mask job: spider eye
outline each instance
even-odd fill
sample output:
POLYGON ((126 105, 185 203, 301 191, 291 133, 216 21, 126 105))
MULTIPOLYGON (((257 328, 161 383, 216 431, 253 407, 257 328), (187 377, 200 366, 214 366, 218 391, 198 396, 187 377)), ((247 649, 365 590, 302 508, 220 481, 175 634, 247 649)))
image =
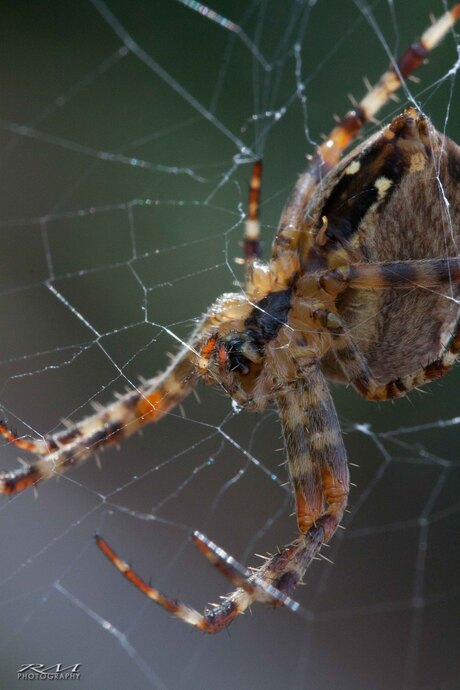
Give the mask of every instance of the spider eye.
POLYGON ((244 353, 243 350, 245 349, 246 341, 239 336, 233 336, 225 340, 225 347, 228 359, 227 360, 230 371, 239 373, 244 376, 248 374, 250 370, 250 361, 244 353))

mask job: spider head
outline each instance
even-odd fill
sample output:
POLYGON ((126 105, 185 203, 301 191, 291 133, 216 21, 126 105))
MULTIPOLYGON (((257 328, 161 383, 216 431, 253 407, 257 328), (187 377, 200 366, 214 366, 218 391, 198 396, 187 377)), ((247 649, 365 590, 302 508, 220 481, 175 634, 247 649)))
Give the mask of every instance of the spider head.
POLYGON ((222 334, 218 332, 213 334, 204 342, 199 363, 199 371, 208 381, 220 383, 236 401, 243 404, 250 399, 254 382, 261 370, 264 353, 263 345, 257 335, 249 330, 243 331, 233 330, 222 334))

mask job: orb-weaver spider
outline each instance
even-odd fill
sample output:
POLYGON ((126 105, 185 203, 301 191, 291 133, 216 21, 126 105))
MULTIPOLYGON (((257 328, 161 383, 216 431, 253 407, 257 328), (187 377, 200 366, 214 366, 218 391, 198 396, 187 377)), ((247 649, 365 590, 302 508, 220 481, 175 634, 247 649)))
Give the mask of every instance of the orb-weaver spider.
POLYGON ((15 445, 40 456, 31 466, 0 474, 0 492, 11 494, 68 469, 105 446, 119 441, 150 422, 158 420, 182 401, 199 380, 222 386, 235 401, 249 410, 260 411, 272 400, 278 404, 296 502, 299 536, 251 574, 203 535, 195 531, 193 539, 200 549, 238 588, 221 605, 202 614, 165 596, 142 580, 98 535, 95 540, 105 555, 140 590, 181 619, 207 632, 217 632, 255 601, 297 607, 290 597, 312 560, 337 529, 348 501, 349 479, 345 448, 326 378, 350 384, 366 399, 381 401, 403 396, 410 390, 447 373, 460 351, 459 262, 457 257, 460 234, 460 147, 436 130, 416 108, 408 109, 342 159, 343 151, 446 34, 460 15, 459 3, 425 31, 423 35, 337 125, 316 152, 296 186, 284 210, 268 264, 259 260, 259 197, 261 164, 254 165, 245 244, 246 283, 244 292, 222 295, 209 310, 166 372, 66 430, 35 441, 14 435, 6 425, 0 425, 1 434, 15 445))

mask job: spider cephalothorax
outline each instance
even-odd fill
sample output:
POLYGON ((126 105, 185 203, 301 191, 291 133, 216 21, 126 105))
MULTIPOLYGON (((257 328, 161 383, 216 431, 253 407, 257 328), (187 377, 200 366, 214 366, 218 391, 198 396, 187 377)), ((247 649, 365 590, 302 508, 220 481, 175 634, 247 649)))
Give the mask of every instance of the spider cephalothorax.
POLYGON ((184 399, 200 379, 221 386, 237 403, 257 412, 273 400, 279 411, 296 505, 298 537, 251 573, 197 531, 192 537, 196 545, 238 588, 219 606, 203 614, 168 598, 142 580, 98 535, 96 542, 106 556, 142 592, 185 621, 207 632, 216 632, 256 601, 297 608, 290 596, 321 547, 334 534, 344 514, 349 490, 349 476, 345 449, 327 378, 352 385, 365 399, 378 401, 401 397, 414 388, 446 374, 460 353, 460 262, 457 255, 460 238, 460 148, 436 130, 415 107, 408 109, 342 159, 344 150, 453 25, 460 15, 459 3, 425 32, 356 107, 334 128, 297 183, 282 215, 269 263, 259 261, 258 216, 261 163, 254 163, 245 246, 247 273, 244 291, 222 295, 204 316, 189 340, 166 371, 65 431, 36 440, 16 436, 3 424, 0 431, 12 443, 39 456, 31 466, 0 475, 0 491, 12 494, 75 465, 100 448, 124 438, 148 422, 158 420, 184 399))
MULTIPOLYGON (((267 353, 267 345, 275 340, 281 328, 287 321, 292 305, 292 288, 270 293, 253 305, 246 303, 246 314, 244 318, 223 324, 205 340, 201 347, 200 370, 208 382, 221 384, 236 402, 259 412, 268 402, 267 396, 261 392, 262 383, 260 377, 267 379, 266 365, 267 353)), ((234 295, 234 299, 238 300, 238 295, 234 295)))

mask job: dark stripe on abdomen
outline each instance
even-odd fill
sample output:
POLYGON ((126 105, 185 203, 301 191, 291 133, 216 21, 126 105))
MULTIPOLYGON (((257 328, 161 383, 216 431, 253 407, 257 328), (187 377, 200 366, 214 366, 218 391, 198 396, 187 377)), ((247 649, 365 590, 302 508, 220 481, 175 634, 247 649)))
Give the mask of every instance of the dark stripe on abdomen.
POLYGON ((351 162, 360 166, 356 172, 342 173, 342 177, 338 180, 320 213, 320 218, 327 217, 327 226, 325 236, 331 245, 335 242, 346 244, 358 229, 362 220, 372 205, 376 203, 386 203, 399 183, 405 171, 407 160, 401 147, 398 146, 398 135, 391 141, 383 133, 374 144, 351 162), (390 182, 387 189, 379 194, 379 190, 375 185, 380 178, 384 178, 390 182))

